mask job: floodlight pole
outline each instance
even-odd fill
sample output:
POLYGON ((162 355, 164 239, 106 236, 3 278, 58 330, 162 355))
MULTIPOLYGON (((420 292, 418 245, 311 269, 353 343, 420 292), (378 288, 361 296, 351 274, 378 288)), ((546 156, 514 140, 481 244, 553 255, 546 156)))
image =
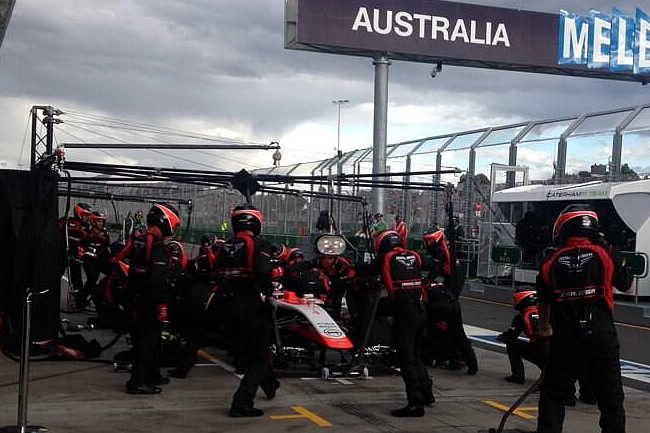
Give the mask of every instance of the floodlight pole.
MULTIPOLYGON (((340 148, 340 130, 341 110, 341 106, 350 102, 349 100, 345 99, 338 99, 331 102, 337 106, 337 176, 341 176, 343 174, 341 161, 342 159, 342 154, 340 148)), ((341 231, 342 203, 340 200, 337 205, 337 229, 341 231)), ((342 187, 340 181, 337 189, 337 193, 340 197, 342 194, 342 187)))
MULTIPOLYGON (((374 97, 374 116, 373 139, 373 166, 372 170, 373 174, 386 173, 387 137, 388 88, 388 73, 390 62, 387 55, 384 53, 375 57, 373 61, 375 68, 374 97)), ((383 213, 384 209, 384 192, 382 188, 372 187, 372 205, 373 213, 383 213)), ((380 178, 372 176, 374 181, 378 181, 380 178)))

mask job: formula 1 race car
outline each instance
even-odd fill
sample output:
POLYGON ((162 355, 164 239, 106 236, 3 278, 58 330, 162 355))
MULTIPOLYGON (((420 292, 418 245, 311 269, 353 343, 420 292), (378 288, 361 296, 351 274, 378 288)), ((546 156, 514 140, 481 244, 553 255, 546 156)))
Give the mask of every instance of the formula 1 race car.
MULTIPOLYGON (((350 358, 349 353, 354 347, 352 343, 345 333, 322 306, 322 302, 309 294, 299 297, 293 291, 275 290, 274 296, 271 302, 275 309, 274 314, 276 330, 275 346, 273 350, 280 368, 298 367, 300 364, 307 365, 311 370, 320 369, 321 378, 328 379, 332 371, 339 371, 345 369, 350 358), (328 352, 338 352, 339 357, 338 361, 332 361, 332 356, 328 357, 328 352), (291 361, 299 365, 290 365, 291 361)), ((366 370, 365 376, 369 375, 366 370)))

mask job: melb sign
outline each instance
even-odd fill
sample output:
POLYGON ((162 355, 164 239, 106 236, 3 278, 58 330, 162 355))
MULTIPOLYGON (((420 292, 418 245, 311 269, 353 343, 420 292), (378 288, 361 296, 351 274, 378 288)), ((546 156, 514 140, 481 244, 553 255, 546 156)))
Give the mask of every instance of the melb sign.
POLYGON ((643 11, 637 10, 634 18, 615 9, 611 17, 593 10, 587 17, 563 11, 554 14, 434 0, 285 0, 285 48, 373 57, 379 54, 387 54, 391 59, 497 69, 646 82, 650 82, 650 21, 643 11))

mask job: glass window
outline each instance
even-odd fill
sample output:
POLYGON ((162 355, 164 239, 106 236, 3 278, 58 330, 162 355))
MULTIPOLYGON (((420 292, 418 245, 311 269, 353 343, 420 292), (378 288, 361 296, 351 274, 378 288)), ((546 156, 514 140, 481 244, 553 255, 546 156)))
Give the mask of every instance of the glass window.
POLYGON ((488 136, 478 147, 484 147, 501 145, 510 144, 513 138, 515 137, 524 129, 526 125, 521 125, 517 126, 503 129, 496 129, 491 132, 488 136))
POLYGON ((559 139, 561 134, 566 131, 569 126, 577 119, 575 117, 570 119, 564 119, 556 121, 546 122, 540 123, 531 128, 531 129, 518 143, 526 143, 539 141, 543 141, 551 139, 559 139))
POLYGON ((484 134, 485 130, 476 132, 459 135, 446 147, 444 151, 451 151, 455 150, 468 149, 484 134))
POLYGON ((625 129, 625 133, 626 132, 637 130, 645 130, 650 129, 650 107, 645 107, 625 129))
POLYGON ((633 110, 628 110, 588 117, 582 122, 570 136, 589 135, 607 133, 613 133, 618 125, 627 118, 627 117, 633 110))
POLYGON ((387 157, 393 158, 406 156, 417 146, 422 142, 420 141, 414 141, 412 142, 404 143, 397 145, 395 149, 387 157))
POLYGON ((415 154, 420 154, 433 153, 438 151, 453 135, 447 135, 445 136, 428 139, 415 151, 415 154))

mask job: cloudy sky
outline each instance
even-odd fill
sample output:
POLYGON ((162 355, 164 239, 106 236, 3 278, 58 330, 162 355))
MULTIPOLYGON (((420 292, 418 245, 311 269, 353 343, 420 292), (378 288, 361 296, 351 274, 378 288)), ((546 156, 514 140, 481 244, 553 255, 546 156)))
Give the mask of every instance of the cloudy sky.
MULTIPOLYGON (((351 100, 341 111, 341 149, 348 150, 372 146, 373 87, 374 73, 371 59, 284 50, 284 0, 57 0, 18 0, 0 52, 0 165, 28 164, 29 137, 25 134, 31 105, 52 105, 71 113, 114 118, 204 134, 213 134, 259 143, 278 141, 282 146, 283 164, 319 159, 335 154, 337 111, 332 99, 351 100)), ((431 65, 395 61, 390 68, 388 143, 392 143, 445 133, 638 105, 650 102, 650 87, 635 83, 451 67, 446 66, 434 80, 430 76, 431 65)), ((475 0, 471 3, 556 13, 562 8, 585 15, 591 7, 609 14, 613 3, 603 0, 475 0)), ((523 160, 550 172, 556 149, 549 145, 529 148, 520 155, 523 160)), ((152 163, 159 155, 136 156, 69 151, 70 156, 97 161, 152 163)), ((611 147, 611 137, 589 143, 592 162, 606 163, 611 147)), ((636 159, 639 168, 645 168, 646 145, 630 141, 628 159, 636 159)), ((242 156, 228 160, 246 161, 248 169, 272 164, 270 153, 254 157, 242 156)), ((588 169, 583 151, 569 150, 569 167, 588 169)), ((184 158, 220 168, 233 168, 198 154, 187 153, 184 158)), ((617 0, 614 6, 630 14, 642 3, 638 0, 617 0)), ((486 152, 479 157, 479 171, 486 171, 491 158, 503 158, 486 152)), ((465 168, 466 154, 444 163, 465 168)))

